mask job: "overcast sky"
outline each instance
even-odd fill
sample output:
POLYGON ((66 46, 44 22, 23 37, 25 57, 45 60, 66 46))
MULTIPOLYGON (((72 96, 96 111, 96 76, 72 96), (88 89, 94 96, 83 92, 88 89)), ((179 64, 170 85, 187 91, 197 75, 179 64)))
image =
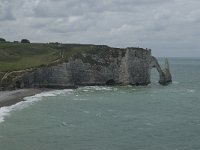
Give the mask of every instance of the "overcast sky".
POLYGON ((66 43, 81 43, 102 44, 117 47, 136 47, 151 48, 154 56, 193 56, 200 57, 200 0, 0 0, 0 36, 10 41, 19 40, 23 38, 27 38, 32 42, 45 42, 56 41, 66 43))

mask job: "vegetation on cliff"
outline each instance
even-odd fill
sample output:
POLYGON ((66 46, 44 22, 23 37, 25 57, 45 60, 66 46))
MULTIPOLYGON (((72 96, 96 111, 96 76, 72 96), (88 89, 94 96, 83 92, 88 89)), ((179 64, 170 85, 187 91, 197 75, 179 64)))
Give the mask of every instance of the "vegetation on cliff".
POLYGON ((5 42, 7 41, 3 38, 0 38, 0 42, 5 42))
POLYGON ((28 43, 5 42, 7 43, 0 43, 0 72, 4 72, 15 71, 26 69, 34 67, 38 67, 49 64, 57 60, 62 57, 63 61, 68 61, 69 58, 73 56, 74 57, 83 59, 83 61, 91 63, 94 63, 91 57, 87 56, 84 58, 83 54, 96 54, 98 53, 101 57, 107 59, 110 55, 118 57, 120 51, 125 54, 125 50, 123 49, 115 48, 111 48, 107 46, 101 45, 78 44, 70 44, 48 43, 44 44, 38 43, 32 43, 26 44, 28 43))
POLYGON ((60 54, 58 50, 52 46, 47 44, 33 44, 13 43, 0 43, 0 72, 2 72, 15 71, 29 68, 36 67, 40 66, 40 65, 49 63, 59 58, 60 57, 59 53, 60 54))
MULTIPOLYGON (((118 56, 125 56, 126 50, 127 49, 115 48, 110 47, 103 45, 79 44, 71 44, 49 43, 30 43, 8 42, 2 42, 0 45, 0 85, 5 87, 14 81, 19 77, 28 72, 30 72, 38 68, 43 67, 51 66, 65 62, 69 61, 70 58, 75 59, 79 58, 85 63, 95 64, 97 65, 106 66, 110 64, 112 60, 109 58, 118 58, 118 56)), ((141 48, 130 48, 135 50, 135 57, 141 57, 143 56, 137 56, 137 51, 140 55, 149 51, 141 48), (138 51, 144 51, 141 53, 138 51)))

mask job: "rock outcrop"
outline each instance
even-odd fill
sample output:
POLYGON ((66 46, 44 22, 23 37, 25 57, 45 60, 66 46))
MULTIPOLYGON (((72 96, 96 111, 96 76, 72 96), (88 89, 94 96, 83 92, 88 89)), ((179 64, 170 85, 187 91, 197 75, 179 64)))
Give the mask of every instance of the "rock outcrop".
POLYGON ((165 60, 165 65, 164 69, 161 68, 156 58, 152 56, 150 62, 150 67, 152 68, 156 68, 159 74, 159 83, 162 85, 167 85, 167 84, 172 82, 172 79, 170 71, 169 63, 167 57, 165 60))
MULTIPOLYGON (((59 64, 51 66, 46 66, 36 69, 31 72, 27 72, 19 76, 12 79, 12 81, 7 86, 11 88, 31 88, 35 87, 56 88, 70 88, 79 86, 94 85, 148 85, 150 82, 150 75, 152 67, 156 67, 160 75, 159 84, 165 85, 171 81, 171 76, 169 68, 169 64, 166 59, 166 66, 163 71, 155 57, 151 56, 151 50, 144 49, 140 48, 128 48, 124 49, 110 48, 106 46, 100 46, 97 50, 93 51, 83 51, 75 54, 71 56, 66 60, 59 64)), ((1 85, 5 85, 3 80, 1 85)))

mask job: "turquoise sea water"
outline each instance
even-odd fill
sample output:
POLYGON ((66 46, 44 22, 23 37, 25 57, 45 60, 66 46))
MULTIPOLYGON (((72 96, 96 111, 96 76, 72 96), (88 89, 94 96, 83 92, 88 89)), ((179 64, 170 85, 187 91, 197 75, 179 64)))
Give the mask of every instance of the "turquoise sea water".
POLYGON ((130 86, 118 87, 84 87, 74 90, 60 90, 42 93, 32 97, 26 98, 27 102, 22 102, 10 107, 0 108, 0 150, 200 150, 200 59, 182 59, 172 58, 170 62, 174 82, 168 86, 161 86, 155 82, 158 80, 158 75, 153 69, 152 84, 146 87, 134 87, 130 86))

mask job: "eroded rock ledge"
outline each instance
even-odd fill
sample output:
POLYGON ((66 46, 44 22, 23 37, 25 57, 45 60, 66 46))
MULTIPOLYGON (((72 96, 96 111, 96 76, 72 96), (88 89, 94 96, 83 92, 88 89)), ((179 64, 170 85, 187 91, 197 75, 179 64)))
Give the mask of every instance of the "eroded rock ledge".
MULTIPOLYGON (((159 84, 166 85, 172 81, 169 66, 168 60, 166 60, 164 69, 161 68, 156 58, 151 55, 151 50, 139 48, 128 48, 124 49, 104 47, 103 46, 93 51, 83 51, 70 56, 67 60, 65 59, 57 64, 52 65, 44 66, 40 68, 27 71, 13 77, 4 77, 1 81, 1 85, 4 89, 23 88, 71 88, 79 86, 94 85, 148 85, 150 82, 150 75, 152 67, 156 67, 159 73, 160 77, 159 84)), ((68 51, 63 51, 64 53, 68 51)))

